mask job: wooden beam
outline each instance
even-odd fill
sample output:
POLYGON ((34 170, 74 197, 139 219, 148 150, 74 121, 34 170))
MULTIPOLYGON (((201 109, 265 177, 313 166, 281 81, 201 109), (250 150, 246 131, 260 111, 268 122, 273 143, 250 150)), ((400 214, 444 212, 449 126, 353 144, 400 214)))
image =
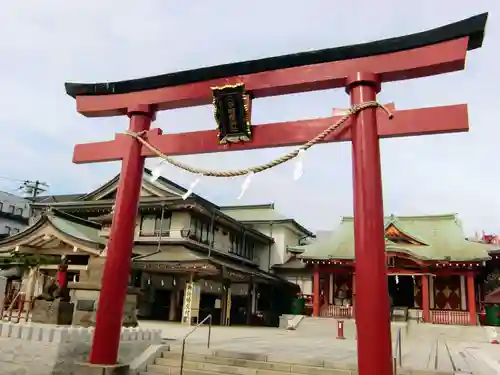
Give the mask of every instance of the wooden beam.
MULTIPOLYGON (((322 118, 262 125, 258 125, 253 128, 253 138, 251 142, 227 145, 218 145, 216 130, 212 130, 162 135, 158 128, 148 133, 148 141, 164 153, 171 156, 258 149, 302 145, 332 124, 338 121, 340 117, 322 118)), ((377 113, 378 121, 378 133, 381 138, 399 137, 468 131, 468 123, 467 104, 396 111, 393 119, 389 120, 386 113, 380 109, 377 113)), ((100 142, 76 145, 74 151, 73 163, 89 163, 122 160, 125 138, 130 136, 119 133, 113 141, 100 142)), ((349 127, 352 120, 348 120, 342 128, 328 136, 322 143, 341 141, 349 141, 351 137, 349 127)), ((155 157, 152 152, 143 147, 142 155, 146 157, 155 157)))

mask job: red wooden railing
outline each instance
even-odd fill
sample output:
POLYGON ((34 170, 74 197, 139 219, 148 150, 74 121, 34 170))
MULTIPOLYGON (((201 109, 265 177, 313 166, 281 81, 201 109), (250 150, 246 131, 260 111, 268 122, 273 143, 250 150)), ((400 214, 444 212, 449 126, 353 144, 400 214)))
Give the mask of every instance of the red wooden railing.
POLYGON ((431 322, 435 324, 461 325, 469 325, 470 318, 469 317, 469 312, 465 311, 441 310, 431 310, 431 322))
POLYGON ((353 317, 353 307, 351 306, 343 306, 327 305, 323 305, 320 312, 320 316, 324 317, 343 318, 347 319, 353 317))

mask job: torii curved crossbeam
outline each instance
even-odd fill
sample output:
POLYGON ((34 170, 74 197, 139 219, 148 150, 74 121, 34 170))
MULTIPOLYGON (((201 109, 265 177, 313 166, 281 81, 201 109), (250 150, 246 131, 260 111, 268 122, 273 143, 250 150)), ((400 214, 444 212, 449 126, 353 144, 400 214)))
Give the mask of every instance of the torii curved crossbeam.
POLYGON ((465 20, 420 33, 366 43, 222 65, 124 81, 85 84, 81 83, 65 83, 67 94, 77 99, 78 111, 87 116, 125 115, 127 107, 138 103, 155 105, 160 110, 210 104, 212 100, 211 87, 218 86, 235 81, 244 82, 247 89, 256 98, 343 87, 347 76, 355 72, 369 70, 380 75, 381 82, 388 82, 409 79, 462 70, 465 62, 466 51, 481 47, 488 13, 484 13, 465 20))

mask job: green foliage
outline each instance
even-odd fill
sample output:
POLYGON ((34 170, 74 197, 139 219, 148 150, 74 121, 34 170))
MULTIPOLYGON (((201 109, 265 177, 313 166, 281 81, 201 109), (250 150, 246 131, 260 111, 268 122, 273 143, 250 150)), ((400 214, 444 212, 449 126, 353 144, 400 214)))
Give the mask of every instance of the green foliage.
POLYGON ((500 271, 496 270, 487 275, 487 276, 484 283, 485 293, 487 294, 495 290, 500 287, 500 271))
POLYGON ((61 258, 58 256, 38 255, 28 254, 11 253, 10 256, 0 257, 0 269, 5 269, 10 268, 15 266, 19 266, 29 268, 42 265, 55 265, 60 264, 61 258))

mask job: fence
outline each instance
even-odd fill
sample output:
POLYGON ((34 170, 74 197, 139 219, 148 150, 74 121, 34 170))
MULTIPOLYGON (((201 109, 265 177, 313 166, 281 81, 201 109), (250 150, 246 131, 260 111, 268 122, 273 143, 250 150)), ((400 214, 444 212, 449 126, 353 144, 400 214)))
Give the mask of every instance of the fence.
POLYGON ((431 322, 435 324, 461 325, 469 325, 470 318, 469 317, 469 312, 465 311, 441 310, 432 310, 431 313, 431 322))
POLYGON ((324 305, 321 310, 320 315, 320 316, 325 317, 342 318, 346 319, 354 317, 353 316, 353 307, 351 306, 344 306, 328 305, 324 305))

